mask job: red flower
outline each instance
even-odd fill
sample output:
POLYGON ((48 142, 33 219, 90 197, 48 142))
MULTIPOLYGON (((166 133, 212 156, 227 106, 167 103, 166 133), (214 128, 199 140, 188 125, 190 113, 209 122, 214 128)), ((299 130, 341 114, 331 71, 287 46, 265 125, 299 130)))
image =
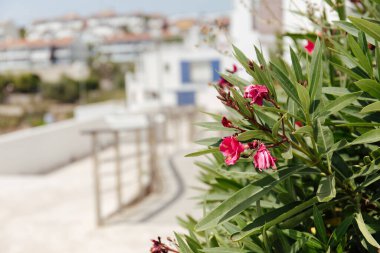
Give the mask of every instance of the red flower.
POLYGON ((263 99, 268 97, 268 90, 266 86, 260 85, 250 85, 246 87, 245 88, 244 97, 246 98, 250 98, 252 99, 251 104, 256 104, 262 106, 263 102, 263 99))
MULTIPOLYGON (((218 82, 219 83, 217 84, 223 88, 229 86, 227 87, 232 87, 232 84, 230 83, 222 77, 221 76, 218 82)), ((233 68, 232 70, 226 69, 226 71, 232 74, 236 73, 237 71, 238 70, 236 65, 234 64, 233 63, 233 68)))
POLYGON ((314 49, 315 45, 312 41, 308 40, 307 43, 308 44, 304 47, 309 54, 313 54, 312 53, 314 49))
POLYGON ((263 169, 267 169, 271 167, 274 169, 276 169, 277 168, 275 163, 276 159, 277 158, 272 157, 270 153, 264 144, 262 142, 259 147, 255 155, 254 156, 254 166, 260 170, 261 172, 263 169))
POLYGON ((233 127, 232 122, 228 120, 224 115, 221 121, 222 125, 227 128, 229 128, 233 127))
POLYGON ((224 138, 219 147, 220 152, 221 151, 225 158, 225 162, 227 165, 231 165, 235 164, 240 157, 240 154, 244 151, 245 147, 244 145, 237 140, 235 136, 232 136, 224 138))
POLYGON ((238 69, 236 65, 234 63, 232 67, 234 68, 232 70, 228 70, 228 68, 226 71, 232 74, 236 73, 238 69))
POLYGON ((301 121, 295 121, 295 125, 299 127, 302 127, 303 125, 301 121))

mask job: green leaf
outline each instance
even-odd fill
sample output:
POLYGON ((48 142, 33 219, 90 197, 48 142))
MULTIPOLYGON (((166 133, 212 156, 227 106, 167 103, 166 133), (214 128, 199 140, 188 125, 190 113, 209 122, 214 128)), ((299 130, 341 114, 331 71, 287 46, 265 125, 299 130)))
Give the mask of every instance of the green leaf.
POLYGON ((373 70, 371 64, 365 54, 361 49, 359 44, 354 40, 352 36, 349 35, 348 38, 348 43, 350 47, 356 58, 357 58, 360 65, 369 75, 371 75, 373 74, 373 70))
POLYGON ((364 31, 367 34, 374 38, 375 40, 380 41, 380 25, 374 23, 364 19, 350 16, 349 18, 352 23, 360 30, 364 31))
POLYGON ((219 247, 216 247, 212 248, 205 248, 201 250, 205 253, 248 253, 248 251, 243 249, 235 248, 219 247))
POLYGON ((329 62, 339 71, 344 73, 353 78, 357 80, 359 80, 363 78, 362 76, 356 73, 350 69, 346 67, 340 65, 331 61, 329 62))
POLYGON ((178 243, 178 245, 180 249, 181 253, 194 253, 184 241, 179 234, 175 233, 175 236, 178 243))
POLYGON ((307 242, 309 238, 305 237, 303 238, 301 238, 296 241, 291 247, 289 252, 292 253, 300 252, 300 251, 306 243, 307 242))
POLYGON ((294 100, 298 105, 302 106, 302 105, 298 96, 297 90, 295 85, 288 77, 288 75, 283 72, 279 67, 272 63, 271 62, 271 67, 273 71, 274 76, 278 79, 280 85, 284 90, 288 96, 294 100))
POLYGON ((245 132, 244 132, 238 135, 237 138, 240 141, 247 141, 253 139, 267 139, 269 138, 267 134, 262 130, 250 130, 245 132))
POLYGON ((380 111, 380 101, 376 102, 375 102, 364 107, 360 112, 363 113, 370 113, 378 111, 380 111))
POLYGON ((220 152, 219 149, 219 147, 214 147, 216 148, 211 148, 195 152, 191 153, 186 155, 185 157, 194 157, 203 155, 207 154, 220 152))
POLYGON ((351 93, 351 91, 346 88, 342 87, 323 87, 322 90, 323 93, 326 94, 334 95, 335 96, 339 96, 346 95, 351 93))
POLYGON ((355 219, 359 229, 366 240, 367 242, 378 249, 380 248, 380 247, 379 243, 375 240, 368 230, 364 221, 361 213, 360 212, 355 215, 355 219))
POLYGON ((342 239, 343 236, 347 234, 346 233, 348 229, 351 225, 354 217, 352 215, 343 220, 336 229, 335 229, 330 237, 328 244, 334 246, 340 243, 342 239))
POLYGON ((231 128, 227 128, 223 126, 220 122, 198 122, 200 123, 195 123, 195 125, 201 127, 205 128, 209 131, 236 131, 236 129, 231 128))
POLYGON ((232 93, 234 98, 238 104, 239 110, 240 108, 241 113, 247 117, 251 117, 252 116, 250 111, 249 111, 247 107, 249 103, 246 99, 242 97, 240 93, 233 88, 230 89, 230 90, 232 93))
POLYGON ((302 72, 302 69, 299 60, 297 56, 291 47, 290 46, 290 50, 292 63, 293 68, 298 82, 303 81, 304 79, 302 72))
POLYGON ((366 144, 372 143, 380 141, 380 129, 373 129, 363 134, 354 140, 353 142, 349 143, 349 145, 353 145, 366 144))
POLYGON ((313 128, 310 126, 304 126, 300 128, 295 131, 294 134, 305 135, 312 136, 313 134, 313 128))
POLYGON ((195 143, 200 145, 211 146, 215 144, 220 142, 221 140, 221 138, 219 137, 209 137, 211 138, 199 139, 201 140, 196 140, 195 143))
POLYGON ((315 205, 313 207, 313 212, 314 222, 316 229, 317 233, 319 236, 319 237, 324 244, 327 244, 327 235, 325 225, 321 213, 315 205))
POLYGON ((254 220, 253 222, 242 229, 242 231, 232 235, 231 239, 234 241, 238 241, 248 236, 255 234, 261 233, 263 226, 269 228, 291 217, 305 209, 308 208, 317 202, 317 196, 299 204, 299 202, 295 202, 274 210, 263 215, 254 220))
POLYGON ((372 96, 376 98, 380 99, 380 83, 376 82, 375 80, 367 79, 363 79, 356 82, 355 81, 355 85, 359 87, 362 90, 366 92, 372 96))
POLYGON ((303 86, 299 84, 297 84, 296 87, 298 95, 299 98, 302 105, 303 110, 305 114, 305 116, 309 114, 310 102, 310 97, 308 92, 306 88, 303 86))
POLYGON ((309 80, 309 90, 311 102, 312 101, 320 98, 322 87, 323 72, 322 53, 323 53, 322 46, 319 40, 320 39, 317 39, 313 53, 310 67, 309 80))
POLYGON ((335 198, 336 194, 335 183, 335 179, 334 175, 330 175, 326 177, 322 177, 317 191, 317 197, 319 202, 327 202, 334 198, 335 198))
POLYGON ((339 97, 326 105, 319 111, 315 117, 322 117, 330 115, 340 111, 341 110, 352 103, 352 102, 356 101, 358 97, 363 93, 361 92, 356 92, 349 94, 339 97))
POLYGON ((378 181, 379 179, 380 181, 380 174, 378 173, 372 175, 367 178, 366 179, 360 186, 360 190, 361 189, 370 185, 378 181))
POLYGON ((309 247, 320 250, 323 250, 323 247, 321 242, 311 234, 304 232, 300 232, 296 230, 288 229, 284 229, 286 230, 282 230, 284 234, 293 239, 296 240, 304 238, 306 238, 308 239, 306 243, 309 247))
POLYGON ((220 73, 219 75, 227 81, 232 84, 238 87, 239 89, 244 90, 245 87, 249 85, 251 83, 243 79, 236 75, 232 74, 226 74, 220 73))
POLYGON ((269 175, 259 180, 253 182, 248 185, 232 195, 231 197, 227 199, 204 217, 200 220, 196 227, 196 231, 203 231, 207 229, 212 228, 220 224, 229 220, 249 207, 255 202, 272 190, 274 186, 281 182, 292 175, 300 171, 306 167, 302 166, 300 167, 291 167, 284 169, 278 170, 276 174, 274 174, 279 176, 278 180, 271 175, 269 175))
MULTIPOLYGON (((339 20, 341 21, 334 21, 333 23, 335 24, 343 30, 352 35, 356 37, 358 37, 359 32, 358 28, 357 28, 351 23, 347 21, 339 20)), ((371 44, 375 44, 375 40, 371 37, 368 36, 367 38, 368 40, 371 44)))

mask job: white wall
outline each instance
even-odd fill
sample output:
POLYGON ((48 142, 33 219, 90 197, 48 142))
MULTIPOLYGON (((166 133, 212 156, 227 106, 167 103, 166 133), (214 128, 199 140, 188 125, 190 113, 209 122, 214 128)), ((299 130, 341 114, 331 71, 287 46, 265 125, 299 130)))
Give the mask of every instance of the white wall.
MULTIPOLYGON (((0 136, 0 173, 7 174, 33 174, 49 172, 86 155, 90 154, 91 150, 91 136, 81 134, 83 130, 95 128, 103 128, 106 126, 105 121, 99 120, 83 121, 70 120, 49 125, 18 131, 0 136)), ((110 141, 103 138, 103 143, 110 141)))

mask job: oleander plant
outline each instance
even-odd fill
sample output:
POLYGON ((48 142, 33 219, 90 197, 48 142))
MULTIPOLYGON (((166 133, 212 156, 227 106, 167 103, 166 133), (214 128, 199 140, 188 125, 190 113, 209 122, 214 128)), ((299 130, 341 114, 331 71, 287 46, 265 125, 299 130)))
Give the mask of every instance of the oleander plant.
POLYGON ((339 16, 340 21, 329 22, 325 14, 316 19, 311 12, 306 14, 315 25, 315 31, 303 34, 284 34, 295 41, 289 50, 290 58, 275 57, 268 61, 260 50, 254 47, 255 55, 246 56, 237 47, 233 49, 238 65, 222 74, 219 82, 214 84, 220 101, 227 109, 224 115, 209 114, 214 121, 197 124, 216 135, 196 142, 206 147, 187 156, 205 156, 196 163, 201 172, 200 178, 206 187, 198 199, 204 211, 203 219, 197 220, 189 216, 179 221, 189 231, 185 235, 177 234, 173 249, 156 240, 156 252, 210 253, 245 252, 380 252, 380 58, 380 0, 353 1, 325 0, 339 16), (249 81, 238 76, 242 70, 252 76, 249 81), (346 13, 350 5, 352 16, 346 13))

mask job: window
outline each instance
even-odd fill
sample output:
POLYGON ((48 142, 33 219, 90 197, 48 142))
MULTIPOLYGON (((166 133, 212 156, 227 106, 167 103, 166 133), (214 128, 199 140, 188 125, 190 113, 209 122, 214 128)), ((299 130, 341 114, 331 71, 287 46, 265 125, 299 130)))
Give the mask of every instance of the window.
POLYGON ((218 78, 219 66, 219 60, 214 60, 210 61, 193 61, 195 62, 183 61, 181 63, 181 78, 183 84, 206 84, 212 81, 216 81, 219 77, 218 78))

